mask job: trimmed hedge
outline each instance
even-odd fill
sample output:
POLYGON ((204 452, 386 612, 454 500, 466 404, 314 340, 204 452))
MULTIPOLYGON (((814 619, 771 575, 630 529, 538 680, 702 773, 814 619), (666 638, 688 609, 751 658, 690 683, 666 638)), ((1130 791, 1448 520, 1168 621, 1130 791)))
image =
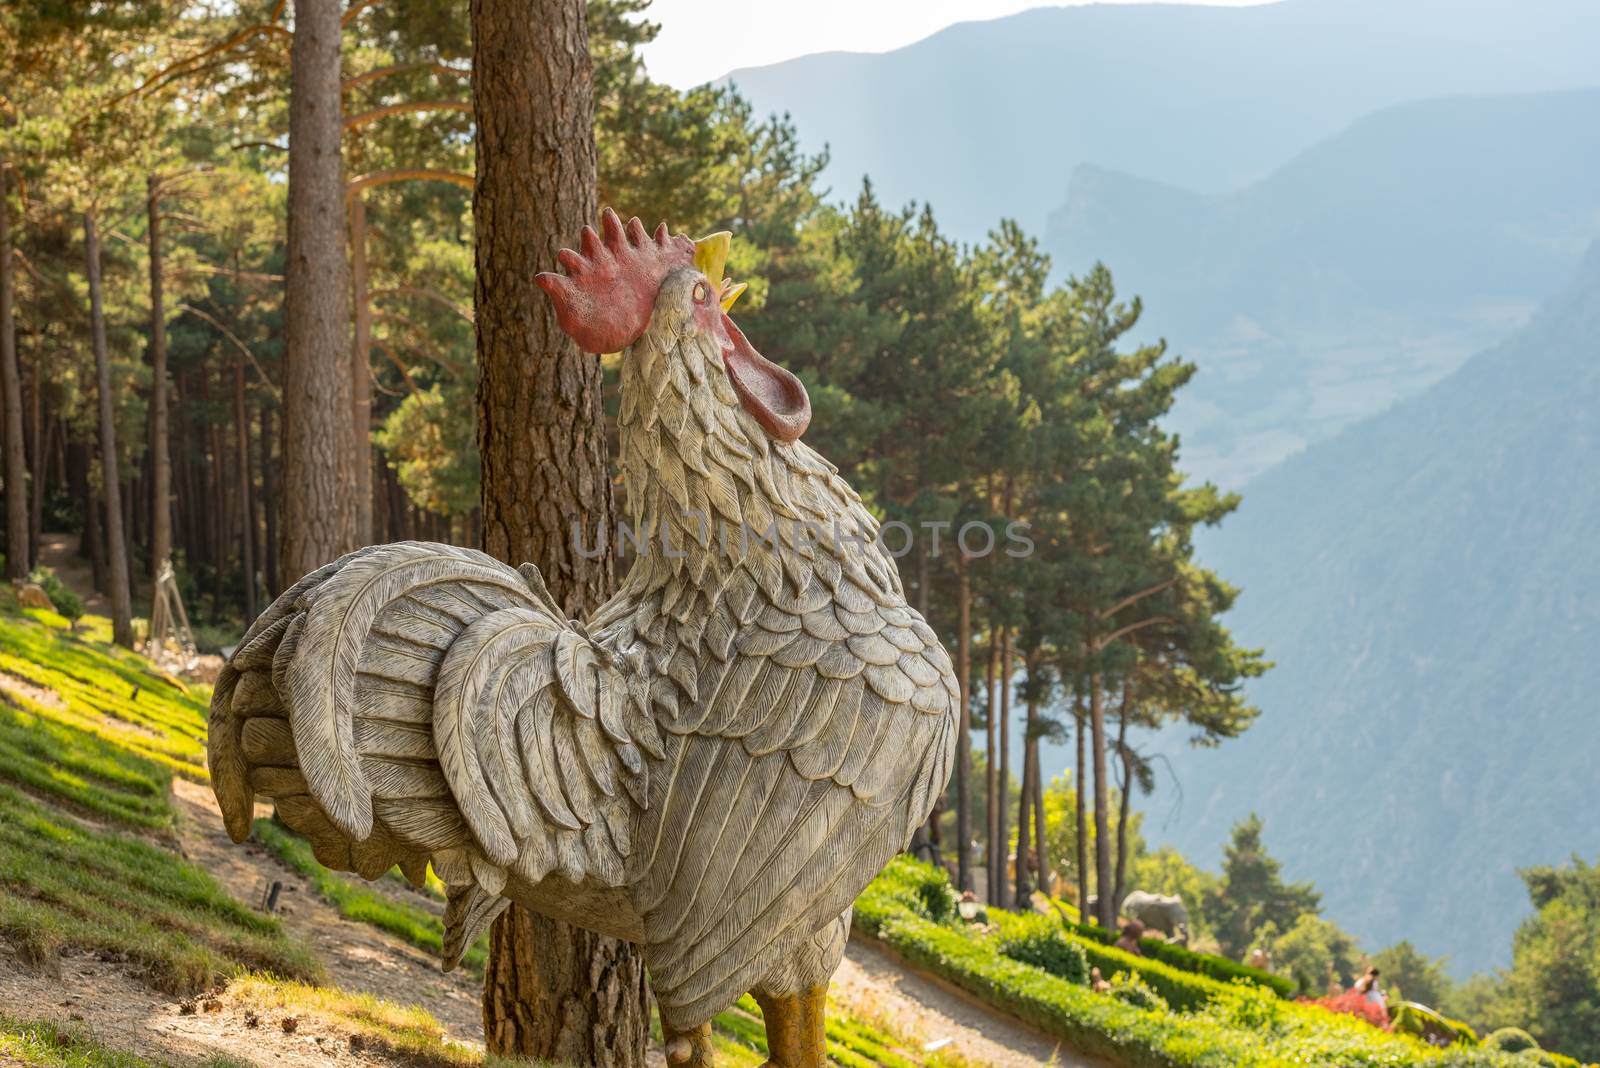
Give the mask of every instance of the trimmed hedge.
MULTIPOLYGON (((1130 974, 1140 979, 1175 1009, 1190 1011, 1202 1008, 1229 989, 1228 985, 1191 972, 1180 970, 1160 961, 1134 955, 1113 946, 1065 934, 1086 954, 1089 965, 1100 969, 1103 978, 1109 981, 1119 974, 1130 974)), ((997 910, 990 915, 1004 939, 1043 938, 1047 932, 1064 932, 1058 920, 1044 915, 1003 913, 997 910)))
MULTIPOLYGON (((1200 953, 1158 938, 1144 938, 1139 941, 1140 950, 1145 956, 1182 970, 1202 975, 1223 983, 1244 979, 1270 989, 1281 998, 1293 999, 1297 987, 1292 980, 1216 955, 1200 953)), ((1091 942, 1112 946, 1118 939, 1118 933, 1096 925, 1074 922, 1063 914, 1059 917, 1061 924, 1081 938, 1091 942)))

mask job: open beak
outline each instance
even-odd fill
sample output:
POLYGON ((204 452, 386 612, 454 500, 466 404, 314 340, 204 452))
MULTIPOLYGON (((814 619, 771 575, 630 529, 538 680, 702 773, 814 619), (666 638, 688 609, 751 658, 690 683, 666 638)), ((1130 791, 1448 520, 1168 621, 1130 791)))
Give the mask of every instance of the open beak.
POLYGON ((720 231, 695 241, 695 266, 711 282, 718 287, 719 301, 724 314, 729 312, 738 298, 748 287, 745 283, 733 283, 731 279, 723 277, 732 240, 732 232, 720 231))

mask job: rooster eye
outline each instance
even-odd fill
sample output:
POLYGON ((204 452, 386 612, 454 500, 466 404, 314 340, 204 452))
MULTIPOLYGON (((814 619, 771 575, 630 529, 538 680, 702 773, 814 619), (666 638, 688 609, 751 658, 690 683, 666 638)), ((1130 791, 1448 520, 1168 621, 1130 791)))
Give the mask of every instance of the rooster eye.
POLYGON ((709 295, 709 288, 706 282, 702 281, 695 284, 692 294, 693 300, 698 304, 705 304, 709 295))

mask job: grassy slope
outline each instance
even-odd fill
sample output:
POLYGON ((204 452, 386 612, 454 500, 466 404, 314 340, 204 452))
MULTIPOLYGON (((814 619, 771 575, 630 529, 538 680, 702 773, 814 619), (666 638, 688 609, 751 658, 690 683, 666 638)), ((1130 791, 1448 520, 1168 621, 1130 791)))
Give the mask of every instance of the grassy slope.
MULTIPOLYGON (((488 1060, 468 1048, 442 1043, 443 1030, 426 1012, 311 984, 323 976, 313 952, 284 932, 277 920, 243 907, 206 873, 169 850, 175 818, 168 788, 173 775, 206 782, 203 747, 208 689, 183 685, 152 673, 140 658, 110 645, 107 621, 90 616, 71 634, 64 619, 48 611, 18 611, 10 586, 0 585, 0 936, 18 948, 24 960, 47 968, 63 949, 100 951, 139 965, 153 988, 182 996, 229 983, 227 996, 255 1006, 318 1016, 423 1065, 528 1064, 488 1060)), ((50 1068, 145 1068, 154 1062, 104 1046, 77 1029, 0 1013, 0 1061, 50 1068)), ((216 1058, 214 1068, 230 1068, 235 1062, 216 1058)))
POLYGON ((65 946, 114 953, 141 965, 153 987, 177 994, 194 992, 247 969, 314 980, 321 970, 310 951, 287 937, 275 919, 257 914, 232 899, 211 876, 163 847, 175 821, 168 786, 174 772, 204 782, 203 743, 206 692, 192 692, 147 670, 139 658, 95 640, 93 629, 74 635, 51 612, 18 613, 9 588, 0 590, 0 671, 27 684, 0 689, 0 935, 16 945, 26 959, 47 964, 65 946))

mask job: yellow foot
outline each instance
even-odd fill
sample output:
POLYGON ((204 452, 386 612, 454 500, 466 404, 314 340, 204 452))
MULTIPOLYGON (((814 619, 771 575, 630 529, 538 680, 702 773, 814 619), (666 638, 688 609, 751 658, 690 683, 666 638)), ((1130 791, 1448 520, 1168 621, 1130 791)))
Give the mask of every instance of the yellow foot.
POLYGON ((674 1031, 663 1022, 666 1058, 669 1068, 711 1068, 713 1061, 712 1029, 709 1021, 689 1031, 674 1031))
POLYGON ((825 1031, 826 985, 794 994, 772 996, 753 992, 762 1010, 770 1058, 763 1068, 826 1068, 826 1040, 825 1031))

